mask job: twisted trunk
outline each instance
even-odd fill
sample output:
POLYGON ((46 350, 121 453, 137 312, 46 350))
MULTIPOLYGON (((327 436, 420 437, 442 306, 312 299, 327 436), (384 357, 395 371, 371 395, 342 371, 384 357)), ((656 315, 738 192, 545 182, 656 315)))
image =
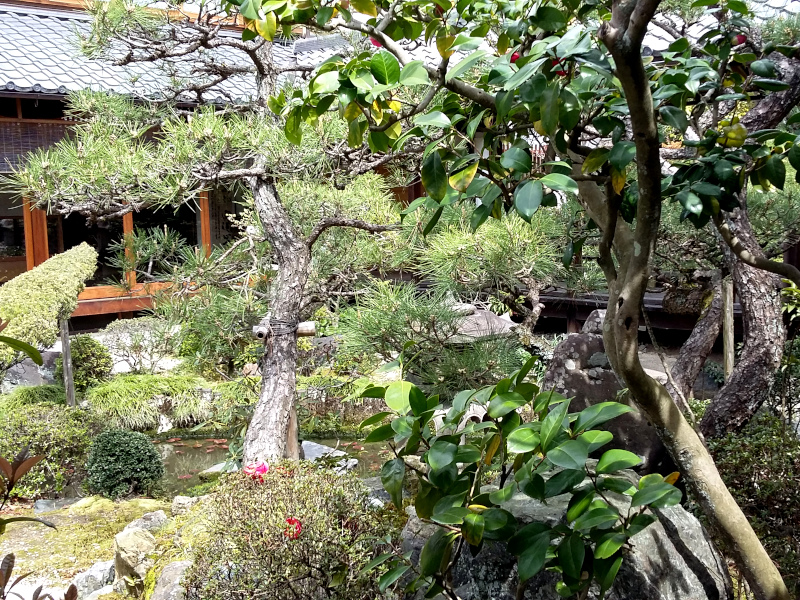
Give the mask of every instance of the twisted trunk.
POLYGON ((302 236, 296 231, 279 199, 274 183, 265 178, 253 178, 250 183, 256 209, 274 253, 274 259, 278 267, 270 291, 270 313, 260 322, 266 333, 263 337, 265 349, 261 362, 262 385, 259 399, 245 437, 244 462, 285 458, 299 459, 299 449, 294 401, 296 382, 297 343, 297 327, 304 289, 308 279, 311 261, 310 250, 302 236))
MULTIPOLYGON (((700 424, 700 429, 706 437, 715 437, 740 428, 748 422, 766 399, 776 370, 780 365, 785 338, 779 290, 780 278, 774 274, 750 266, 737 259, 724 241, 720 241, 725 259, 732 273, 741 305, 744 342, 740 358, 728 380, 708 407, 700 424)), ((731 227, 741 243, 754 256, 765 256, 753 233, 745 207, 734 211, 730 217, 731 227)))

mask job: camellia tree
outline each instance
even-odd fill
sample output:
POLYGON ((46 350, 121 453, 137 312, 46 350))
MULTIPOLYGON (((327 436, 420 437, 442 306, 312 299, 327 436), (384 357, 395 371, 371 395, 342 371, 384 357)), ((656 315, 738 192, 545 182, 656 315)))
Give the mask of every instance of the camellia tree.
POLYGON ((797 101, 795 47, 763 45, 749 23, 750 10, 740 0, 697 0, 693 9, 709 8, 696 38, 687 37, 688 28, 662 23, 675 40, 658 56, 645 52, 644 39, 659 20, 659 0, 530 2, 449 0, 319 2, 246 0, 229 6, 251 20, 255 31, 270 37, 276 26, 300 23, 325 31, 339 31, 371 38, 367 50, 347 60, 333 56, 314 71, 308 88, 274 97, 270 108, 286 117, 286 137, 299 142, 302 123, 322 108, 336 107, 349 123, 347 141, 356 148, 365 142, 376 152, 403 152, 411 142, 426 143, 420 174, 428 196, 417 204, 428 209, 434 222, 452 203, 466 202, 473 206, 472 227, 512 210, 526 218, 554 200, 553 193, 575 194, 602 233, 598 258, 610 290, 603 336, 608 357, 638 406, 660 434, 695 497, 759 599, 790 597, 778 572, 723 482, 704 444, 665 387, 646 374, 637 355, 641 305, 650 277, 664 201, 679 203, 683 217, 698 227, 711 226, 727 252, 746 315, 761 312, 760 346, 772 355, 755 352, 742 357, 739 386, 710 407, 701 429, 714 434, 744 423, 764 399, 763 389, 752 395, 753 385, 776 367, 784 337, 777 298, 778 276, 800 282, 800 272, 790 265, 766 259, 752 233, 746 210, 747 193, 784 186, 787 162, 800 168, 800 153, 788 114, 797 101), (668 163, 661 149, 667 135, 691 151, 668 163), (432 45, 440 58, 433 65, 412 58, 413 47, 432 45), (531 149, 541 145, 549 160, 533 170, 531 149), (758 375, 747 380, 745 366, 758 375))

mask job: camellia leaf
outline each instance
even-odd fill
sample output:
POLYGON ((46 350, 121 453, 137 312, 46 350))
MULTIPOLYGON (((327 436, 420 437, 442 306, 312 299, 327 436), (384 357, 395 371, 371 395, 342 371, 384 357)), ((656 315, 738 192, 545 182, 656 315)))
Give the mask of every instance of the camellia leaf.
POLYGON ((433 126, 441 128, 447 128, 451 126, 451 122, 449 118, 440 111, 432 111, 432 112, 418 116, 415 120, 415 124, 419 126, 433 126))
POLYGON ((457 63, 452 69, 448 71, 445 78, 448 82, 453 79, 462 75, 478 63, 481 59, 490 54, 488 51, 482 50, 476 50, 457 63))
POLYGON ((514 205, 517 212, 524 220, 530 223, 531 219, 540 207, 543 197, 543 187, 541 181, 529 181, 517 187, 514 193, 514 205))
POLYGON ((316 77, 311 84, 311 89, 313 93, 318 94, 332 93, 339 89, 338 71, 329 71, 316 77))
POLYGON ((406 467, 402 458, 396 458, 386 462, 381 469, 381 481, 386 491, 390 496, 396 507, 402 508, 402 490, 406 467))
POLYGON ((768 59, 754 60, 749 66, 754 73, 760 77, 770 78, 775 76, 777 72, 775 63, 768 59))
POLYGON ((587 510, 595 497, 596 491, 593 487, 587 487, 581 490, 576 490, 573 494, 569 502, 566 516, 568 524, 575 520, 587 510))
POLYGON ((477 546, 482 542, 485 526, 485 521, 483 515, 472 513, 464 517, 461 529, 462 535, 467 543, 473 546, 477 546))
POLYGON ((255 22, 256 32, 268 41, 273 41, 274 39, 277 28, 277 18, 274 12, 266 12, 264 20, 258 19, 255 22))
POLYGON ((369 417, 363 420, 359 425, 359 429, 378 423, 382 421, 387 417, 393 414, 393 413, 387 411, 383 411, 369 417))
POLYGON ((664 106, 659 109, 661 116, 665 123, 678 130, 684 133, 689 125, 688 119, 685 112, 680 108, 672 106, 664 106))
POLYGON ((509 452, 520 454, 532 451, 540 444, 540 437, 539 433, 526 424, 516 429, 508 435, 507 444, 509 452))
POLYGON ((365 443, 382 442, 395 436, 395 432, 390 423, 376 428, 365 438, 365 443))
POLYGON ((603 559, 611 557, 620 549, 627 539, 624 534, 615 532, 609 532, 603 536, 597 544, 595 548, 594 556, 598 559, 603 559))
POLYGON ((411 568, 409 565, 401 564, 396 566, 380 577, 379 582, 379 590, 384 593, 388 587, 395 583, 398 580, 411 568))
POLYGON ((604 474, 611 473, 638 465, 642 463, 642 459, 635 454, 629 451, 618 449, 613 449, 605 452, 597 463, 596 470, 597 474, 604 474))
POLYGON ((524 583, 541 571, 544 566, 548 549, 550 544, 550 535, 548 531, 534 536, 530 541, 526 550, 519 556, 518 563, 518 571, 520 584, 524 583))
POLYGON ((375 17, 377 16, 377 8, 375 4, 372 0, 351 0, 350 6, 357 11, 363 14, 375 17))
POLYGON ((781 91, 789 89, 791 86, 787 83, 779 80, 771 79, 755 79, 751 82, 756 86, 769 91, 781 91))
POLYGON ((455 444, 441 440, 437 440, 427 453, 427 461, 431 468, 435 470, 439 470, 448 466, 454 462, 459 447, 455 444))
POLYGON ((586 157, 580 171, 585 174, 597 171, 608 161, 609 149, 605 148, 596 148, 589 153, 590 154, 586 157))
POLYGON ((454 532, 450 532, 446 529, 442 528, 438 528, 425 544, 420 554, 419 564, 420 574, 423 577, 430 577, 436 574, 448 560, 454 537, 454 532))
POLYGON ((558 173, 551 173, 539 179, 539 182, 544 185, 553 190, 562 191, 575 194, 578 194, 578 186, 576 182, 568 176, 558 173))
POLYGON ((681 491, 677 488, 666 482, 661 482, 654 485, 650 485, 641 489, 635 493, 631 500, 631 506, 636 507, 646 505, 657 508, 663 508, 680 503, 682 496, 681 491))
POLYGON ((555 465, 568 469, 579 469, 583 468, 588 458, 588 449, 586 445, 578 440, 570 440, 548 451, 546 456, 548 460, 555 465))
POLYGON ((14 350, 26 354, 36 365, 40 366, 44 363, 42 357, 39 351, 28 343, 6 336, 0 336, 0 342, 10 347, 14 350))
POLYGON ((589 407, 580 412, 573 426, 574 432, 578 433, 593 428, 621 415, 627 413, 632 412, 632 408, 624 404, 617 402, 603 402, 589 407))
POLYGON ((542 94, 540 104, 542 127, 544 131, 549 137, 555 133, 558 126, 560 89, 558 84, 551 84, 546 88, 542 94))
POLYGON ((460 192, 466 192, 477 172, 478 166, 478 162, 474 162, 474 163, 450 175, 449 179, 449 183, 452 188, 460 192))
POLYGON ((384 49, 372 56, 370 63, 370 71, 377 81, 382 84, 393 84, 398 82, 400 75, 400 67, 396 58, 384 49))
POLYGON ((512 169, 517 172, 526 173, 530 171, 532 166, 532 160, 529 152, 521 148, 513 147, 505 151, 500 158, 500 165, 507 169, 512 169))
POLYGON ((421 180, 429 196, 435 200, 440 201, 443 199, 447 191, 448 183, 447 175, 439 153, 436 151, 430 153, 423 162, 421 170, 421 180))
POLYGON ((601 596, 612 586, 623 560, 622 556, 617 556, 606 559, 596 559, 593 564, 594 576, 600 586, 601 596))
POLYGON ((414 385, 406 381, 396 381, 387 386, 384 398, 386 403, 389 408, 401 414, 407 413, 410 408, 410 403, 409 396, 414 385))
POLYGON ((580 535, 573 533, 565 537, 559 545, 557 551, 558 561, 563 570, 564 574, 574 579, 580 579, 582 567, 585 556, 585 547, 580 535))
POLYGON ((429 76, 423 62, 420 60, 416 60, 408 63, 403 67, 399 77, 399 82, 404 85, 410 86, 415 85, 428 85, 430 82, 429 76))
POLYGON ((554 407, 548 414, 542 422, 540 435, 541 439, 541 444, 544 451, 548 451, 551 444, 562 430, 564 421, 566 417, 570 401, 567 400, 554 407))
POLYGON ((608 157, 611 165, 619 171, 623 171, 626 166, 635 159, 636 151, 634 142, 628 141, 620 141, 613 146, 608 157))
POLYGON ((496 419, 504 416, 522 406, 526 404, 527 400, 522 396, 515 392, 505 392, 494 397, 488 406, 487 413, 490 417, 496 419))

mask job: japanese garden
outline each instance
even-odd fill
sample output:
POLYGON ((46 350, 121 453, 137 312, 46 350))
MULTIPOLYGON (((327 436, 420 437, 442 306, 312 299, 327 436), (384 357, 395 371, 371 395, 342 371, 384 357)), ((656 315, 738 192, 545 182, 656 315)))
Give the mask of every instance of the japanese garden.
POLYGON ((790 0, 248 0, 0 0, 0 453, 0 600, 306 600, 556 600, 787 600, 800 598, 800 190, 800 4, 790 0))

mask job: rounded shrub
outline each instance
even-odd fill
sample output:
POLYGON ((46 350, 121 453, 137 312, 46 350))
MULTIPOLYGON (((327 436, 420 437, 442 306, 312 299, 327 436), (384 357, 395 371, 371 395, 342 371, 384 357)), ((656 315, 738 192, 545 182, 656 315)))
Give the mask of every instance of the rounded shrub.
POLYGON ((91 448, 87 463, 89 491, 114 499, 136 493, 151 494, 157 489, 164 472, 164 468, 160 455, 147 436, 140 433, 119 429, 105 431, 98 436, 91 448))
POLYGON ((31 498, 54 495, 64 490, 68 485, 79 482, 86 475, 85 464, 93 439, 102 430, 102 425, 92 414, 82 410, 45 402, 26 405, 11 409, 0 410, 0 455, 10 461, 24 448, 28 447, 31 455, 44 455, 44 459, 25 475, 12 491, 15 496, 31 498))
MULTIPOLYGON (((107 380, 110 376, 113 368, 113 360, 109 351, 104 345, 88 335, 77 335, 70 340, 73 369, 73 378, 76 391, 83 393, 90 387, 107 380)), ((63 360, 59 358, 56 364, 55 378, 63 380, 63 360)))
POLYGON ((263 468, 251 468, 224 478, 210 502, 203 507, 207 512, 207 537, 195 553, 195 563, 186 577, 187 598, 194 600, 244 600, 257 597, 266 600, 314 599, 371 600, 382 596, 378 588, 378 578, 387 569, 382 567, 365 573, 361 570, 375 557, 388 551, 380 540, 397 529, 397 511, 370 507, 367 488, 353 475, 341 475, 306 462, 286 462, 271 466, 265 474, 263 468))

